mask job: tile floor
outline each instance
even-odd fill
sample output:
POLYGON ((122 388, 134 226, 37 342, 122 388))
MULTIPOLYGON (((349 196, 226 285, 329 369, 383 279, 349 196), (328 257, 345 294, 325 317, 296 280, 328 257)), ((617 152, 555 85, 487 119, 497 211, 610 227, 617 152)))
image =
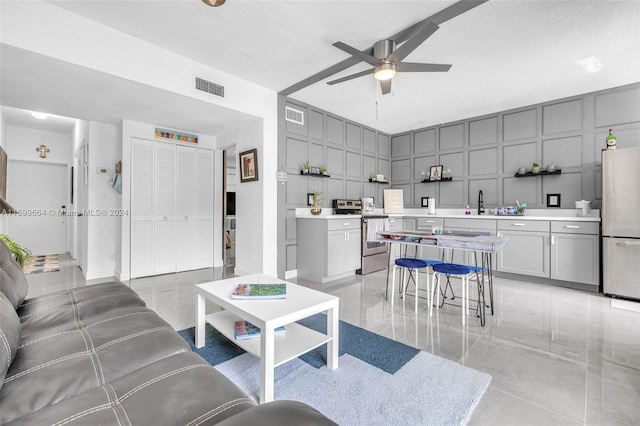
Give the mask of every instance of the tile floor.
MULTIPOLYGON (((407 296, 405 304, 401 299, 392 307, 385 299, 385 273, 380 272, 323 284, 297 279, 290 280, 340 297, 340 318, 345 321, 492 375, 491 385, 473 415, 471 425, 488 425, 635 425, 640 424, 640 312, 611 307, 611 299, 595 294, 557 287, 501 278, 495 278, 495 315, 487 317, 486 327, 480 327, 478 319, 471 318, 466 327, 462 328, 459 308, 446 305, 430 319, 426 300, 420 299, 418 314, 414 310, 413 296, 407 296)), ((220 268, 215 270, 209 269, 132 280, 131 285, 143 299, 177 330, 193 326, 195 322, 193 285, 232 276, 232 270, 220 268)), ((62 271, 28 276, 30 287, 29 297, 52 291, 85 285, 82 274, 69 257, 62 255, 60 263, 62 271)))

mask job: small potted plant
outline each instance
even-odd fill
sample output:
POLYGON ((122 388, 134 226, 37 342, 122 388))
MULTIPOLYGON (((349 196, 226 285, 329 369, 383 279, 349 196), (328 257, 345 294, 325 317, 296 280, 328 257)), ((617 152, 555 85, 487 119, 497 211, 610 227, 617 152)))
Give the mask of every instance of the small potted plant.
POLYGON ((313 204, 310 210, 313 215, 317 215, 321 214, 322 209, 320 207, 322 193, 315 191, 312 194, 312 200, 313 204))
POLYGON ((540 168, 538 163, 534 162, 533 164, 532 162, 532 173, 538 173, 540 172, 540 168))
POLYGON ((323 175, 326 175, 328 170, 327 169, 326 165, 323 165, 319 166, 320 173, 323 175))
POLYGON ((310 164, 308 160, 303 163, 302 170, 303 174, 309 174, 310 164))

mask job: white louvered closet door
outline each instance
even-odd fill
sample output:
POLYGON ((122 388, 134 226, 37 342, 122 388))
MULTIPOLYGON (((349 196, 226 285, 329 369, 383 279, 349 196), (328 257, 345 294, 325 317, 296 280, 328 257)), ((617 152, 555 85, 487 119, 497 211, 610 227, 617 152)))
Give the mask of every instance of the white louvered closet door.
POLYGON ((183 271, 196 269, 197 265, 197 235, 196 237, 197 223, 196 190, 196 149, 189 147, 177 146, 177 245, 177 271, 183 271))
POLYGON ((154 151, 152 142, 143 140, 132 139, 131 148, 131 237, 130 246, 131 250, 130 261, 130 270, 131 278, 154 275, 154 182, 153 163, 154 151))
POLYGON ((213 196, 214 182, 214 151, 199 149, 197 150, 197 246, 197 268, 213 267, 214 262, 213 257, 213 246, 214 248, 213 233, 214 226, 213 217, 213 210, 214 200, 213 196))
POLYGON ((155 275, 176 272, 176 146, 171 144, 156 143, 155 148, 155 240, 154 248, 155 252, 155 275))

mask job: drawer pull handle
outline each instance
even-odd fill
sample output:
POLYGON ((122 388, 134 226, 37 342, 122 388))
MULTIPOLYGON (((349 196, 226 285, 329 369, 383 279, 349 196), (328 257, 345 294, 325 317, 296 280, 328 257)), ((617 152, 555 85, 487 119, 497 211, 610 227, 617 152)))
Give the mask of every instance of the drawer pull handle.
POLYGON ((348 226, 351 224, 349 223, 343 223, 344 226, 348 226))
POLYGON ((580 229, 580 226, 576 225, 568 225, 566 226, 565 227, 565 228, 570 229, 580 229))
POLYGON ((625 241, 627 242, 621 242, 615 244, 618 246, 640 246, 640 242, 633 242, 625 241))
POLYGON ((526 224, 524 223, 513 223, 513 226, 526 226, 526 224))
POLYGON ((426 223, 433 223, 436 221, 432 220, 427 220, 426 223))

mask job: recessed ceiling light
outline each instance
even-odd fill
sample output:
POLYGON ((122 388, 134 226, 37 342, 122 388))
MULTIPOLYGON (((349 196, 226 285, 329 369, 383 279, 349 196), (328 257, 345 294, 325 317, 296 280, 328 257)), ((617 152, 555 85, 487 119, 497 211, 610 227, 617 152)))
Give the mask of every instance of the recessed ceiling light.
POLYGON ((590 56, 576 61, 576 63, 582 67, 586 72, 591 73, 595 73, 601 71, 604 65, 598 58, 594 56, 590 56))
POLYGON ((30 114, 35 118, 41 120, 47 119, 48 115, 45 113, 39 112, 35 112, 35 111, 30 114))

